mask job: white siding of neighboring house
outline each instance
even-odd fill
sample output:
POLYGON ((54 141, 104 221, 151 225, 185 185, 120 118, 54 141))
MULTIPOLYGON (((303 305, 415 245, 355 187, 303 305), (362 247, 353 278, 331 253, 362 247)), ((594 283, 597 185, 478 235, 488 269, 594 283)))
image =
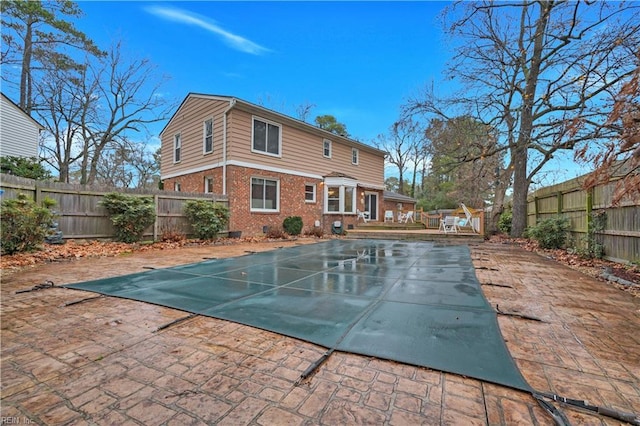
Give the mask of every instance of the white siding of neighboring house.
POLYGON ((0 156, 38 157, 39 133, 42 128, 39 124, 12 102, 3 94, 0 97, 1 101, 0 108, 0 156))

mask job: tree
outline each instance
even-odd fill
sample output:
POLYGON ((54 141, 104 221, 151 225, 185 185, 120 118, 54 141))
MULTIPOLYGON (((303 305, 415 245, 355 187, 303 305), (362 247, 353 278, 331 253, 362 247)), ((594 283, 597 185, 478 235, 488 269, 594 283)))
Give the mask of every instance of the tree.
POLYGON ((36 180, 47 180, 52 177, 50 171, 45 168, 37 158, 29 158, 10 156, 0 157, 0 172, 3 173, 36 180))
POLYGON ((424 129, 419 122, 414 121, 411 117, 399 120, 392 125, 389 131, 389 135, 379 135, 375 144, 378 149, 388 152, 385 161, 397 168, 398 174, 398 192, 405 195, 405 173, 409 172, 408 168, 411 167, 413 172, 412 183, 410 189, 410 196, 415 197, 416 181, 416 176, 421 164, 426 161, 426 155, 424 129))
POLYGON ((478 208, 484 207, 486 201, 491 199, 494 193, 495 185, 495 169, 501 167, 503 160, 503 155, 494 152, 496 144, 496 138, 492 128, 468 116, 461 116, 446 121, 437 119, 431 121, 427 130, 426 134, 430 141, 431 165, 429 175, 425 181, 425 191, 429 194, 429 198, 439 199, 440 207, 444 204, 453 204, 457 206, 462 203, 478 208))
POLYGON ((322 115, 315 118, 315 124, 320 128, 341 136, 350 137, 346 129, 346 125, 337 121, 335 117, 331 115, 322 115))
POLYGON ((629 80, 633 72, 633 54, 640 39, 640 21, 636 18, 640 6, 634 3, 537 1, 518 3, 485 2, 459 3, 449 9, 446 16, 453 23, 446 29, 457 44, 456 53, 449 70, 449 75, 463 83, 464 91, 441 103, 432 93, 411 102, 410 109, 446 116, 447 110, 456 107, 497 129, 500 142, 499 150, 508 151, 509 165, 500 175, 499 183, 502 187, 513 178, 513 213, 512 236, 520 236, 526 227, 528 188, 536 174, 561 150, 571 150, 579 144, 612 138, 616 132, 607 122, 607 113, 611 108, 612 91, 629 80))
POLYGON ((586 147, 576 153, 577 159, 593 162, 596 171, 585 181, 585 187, 589 189, 599 184, 607 184, 613 176, 618 177, 616 188, 612 198, 612 204, 617 206, 624 197, 640 199, 640 49, 636 52, 637 66, 631 79, 623 85, 615 99, 613 109, 607 122, 619 129, 619 138, 607 142, 601 151, 594 152, 586 147))
MULTIPOLYGON (((7 0, 0 2, 3 29, 2 38, 7 50, 2 55, 3 70, 9 65, 16 65, 20 67, 20 80, 19 89, 20 93, 19 106, 29 115, 34 107, 33 88, 36 79, 33 72, 40 70, 63 69, 76 69, 80 66, 66 50, 70 48, 98 56, 104 54, 89 38, 75 27, 71 21, 81 16, 82 12, 74 2, 68 0, 46 1, 48 2, 36 1, 7 0)), ((3 79, 9 78, 3 71, 3 79)))
MULTIPOLYGON (((79 169, 80 183, 92 184, 97 181, 99 168, 105 159, 116 157, 106 155, 110 150, 131 149, 132 134, 145 132, 148 124, 167 119, 174 105, 157 93, 166 78, 155 73, 155 67, 146 59, 136 59, 128 61, 123 57, 121 43, 116 43, 105 58, 88 58, 86 65, 78 73, 61 70, 51 73, 42 86, 40 94, 47 102, 48 108, 41 118, 53 136, 53 142, 45 146, 46 158, 59 172, 59 180, 68 181, 72 167, 79 169)), ((120 177, 119 183, 133 182, 133 178, 120 177)))
POLYGON ((298 119, 304 122, 306 122, 308 117, 311 112, 311 111, 316 105, 311 103, 307 101, 303 103, 296 107, 296 115, 298 119))

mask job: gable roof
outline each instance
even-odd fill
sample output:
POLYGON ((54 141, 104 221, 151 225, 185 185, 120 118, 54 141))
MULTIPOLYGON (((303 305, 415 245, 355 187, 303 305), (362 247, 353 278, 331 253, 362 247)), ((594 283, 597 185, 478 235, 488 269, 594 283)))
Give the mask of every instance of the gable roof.
POLYGON ((206 99, 229 102, 229 109, 237 109, 254 114, 265 115, 276 119, 274 121, 285 123, 289 126, 300 129, 307 132, 313 133, 326 139, 337 140, 358 149, 362 149, 381 156, 386 156, 387 152, 378 149, 372 146, 356 140, 333 133, 297 119, 267 108, 249 102, 236 97, 221 95, 214 95, 190 92, 185 98, 160 133, 160 136, 173 120, 180 112, 189 99, 194 98, 206 99))
POLYGON ((28 114, 7 96, 4 93, 0 92, 0 94, 9 104, 10 105, 17 110, 23 115, 32 121, 39 129, 44 131, 45 127, 28 114))

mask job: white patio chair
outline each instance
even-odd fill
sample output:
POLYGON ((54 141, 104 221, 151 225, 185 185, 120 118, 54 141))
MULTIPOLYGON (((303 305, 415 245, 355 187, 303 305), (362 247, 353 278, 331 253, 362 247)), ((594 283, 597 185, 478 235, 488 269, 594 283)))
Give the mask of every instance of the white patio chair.
POLYGON ((362 219, 366 224, 369 220, 369 212, 357 210, 357 220, 358 220, 362 219))
POLYGON ((458 231, 458 222, 459 218, 456 216, 447 216, 442 220, 441 221, 441 229, 442 229, 444 233, 457 233, 458 231))
POLYGON ((409 219, 412 223, 415 223, 414 216, 414 211, 408 211, 405 215, 404 213, 403 221, 404 223, 408 223, 409 219))
POLYGON ((386 210, 384 216, 384 221, 385 223, 389 222, 393 223, 394 222, 394 218, 393 211, 391 210, 386 210))

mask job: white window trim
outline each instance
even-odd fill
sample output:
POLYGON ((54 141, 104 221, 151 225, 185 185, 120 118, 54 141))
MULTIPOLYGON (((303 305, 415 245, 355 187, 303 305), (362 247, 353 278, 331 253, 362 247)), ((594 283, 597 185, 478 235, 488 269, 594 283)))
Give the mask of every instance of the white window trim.
POLYGON ((174 135, 173 142, 173 163, 180 163, 183 155, 182 150, 182 146, 181 133, 178 133, 174 135), (180 153, 180 158, 176 160, 176 151, 179 147, 180 153))
POLYGON ((214 122, 213 117, 209 117, 203 121, 203 155, 213 153, 214 149, 214 142, 213 138, 214 126, 214 122), (211 121, 211 126, 212 130, 211 137, 211 150, 209 151, 206 150, 206 136, 207 138, 206 129, 206 125, 207 121, 211 121))
POLYGON ((358 165, 359 163, 359 150, 356 148, 352 148, 352 164, 354 165, 358 165), (354 156, 356 161, 354 163, 354 156))
POLYGON ((326 158, 331 158, 332 156, 332 141, 327 139, 323 139, 323 147, 322 145, 323 152, 323 156, 326 158), (329 153, 327 156, 325 153, 325 143, 328 143, 329 153))
POLYGON ((207 193, 213 193, 213 188, 214 180, 213 176, 205 176, 204 179, 204 192, 207 193), (207 183, 210 178, 212 183, 211 188, 208 188, 208 187, 207 183))
MULTIPOLYGON (((282 157, 282 125, 278 123, 262 118, 258 116, 252 116, 251 129, 251 152, 259 154, 264 155, 280 158, 282 157), (278 154, 274 154, 266 151, 262 151, 254 149, 254 136, 255 122, 256 120, 261 121, 267 124, 270 124, 279 128, 278 137, 278 154)), ((265 142, 268 147, 268 140, 265 142)))
POLYGON ((257 176, 251 176, 249 183, 250 183, 249 198, 250 212, 269 213, 280 213, 280 179, 271 177, 257 176), (260 209, 252 207, 252 191, 253 179, 260 179, 265 180, 272 181, 276 182, 276 209, 263 209, 265 208, 260 209))
POLYGON ((305 203, 316 203, 317 201, 317 185, 314 183, 306 183, 305 186, 305 192, 304 190, 305 198, 305 203), (313 189, 313 199, 311 200, 307 200, 306 197, 307 192, 306 190, 306 186, 311 186, 313 189))
POLYGON ((355 180, 344 178, 326 178, 323 187, 324 185, 324 205, 323 209, 325 214, 356 214, 357 188, 357 183, 355 180), (328 191, 329 187, 339 187, 339 211, 328 211, 328 191), (353 211, 345 212, 345 188, 353 188, 352 195, 352 201, 353 211))

